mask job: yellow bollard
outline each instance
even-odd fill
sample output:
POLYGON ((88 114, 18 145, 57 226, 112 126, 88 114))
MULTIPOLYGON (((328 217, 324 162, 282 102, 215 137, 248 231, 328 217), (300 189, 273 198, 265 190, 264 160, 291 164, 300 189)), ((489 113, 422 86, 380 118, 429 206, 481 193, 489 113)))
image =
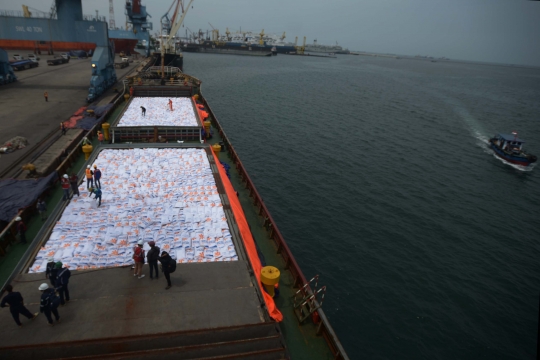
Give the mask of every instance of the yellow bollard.
POLYGON ((125 101, 129 101, 128 100, 130 96, 129 94, 124 94, 124 97, 125 101))
POLYGON ((211 122, 207 120, 203 122, 206 134, 206 138, 209 138, 210 134, 211 122))
POLYGON ((279 283, 280 275, 280 271, 276 267, 270 266, 266 266, 261 269, 261 282, 263 283, 266 290, 270 296, 274 297, 275 294, 274 289, 274 285, 278 283, 279 283))
POLYGON ((82 148, 83 152, 85 155, 85 160, 88 160, 90 155, 93 150, 93 146, 91 145, 83 145, 82 148))
POLYGON ((105 123, 102 124, 102 127, 104 131, 104 137, 107 142, 109 139, 109 130, 110 124, 105 122, 105 123))
POLYGON ((212 145, 212 148, 215 154, 219 157, 219 154, 221 150, 221 145, 217 144, 213 144, 215 145, 212 145))

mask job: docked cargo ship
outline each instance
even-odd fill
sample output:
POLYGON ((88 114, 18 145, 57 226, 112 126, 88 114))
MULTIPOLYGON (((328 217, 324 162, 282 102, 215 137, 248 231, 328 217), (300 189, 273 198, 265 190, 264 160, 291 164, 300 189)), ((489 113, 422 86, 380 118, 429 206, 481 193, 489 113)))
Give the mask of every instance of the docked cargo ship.
POLYGON ((192 43, 188 43, 181 46, 182 50, 186 52, 211 53, 220 54, 242 55, 251 56, 270 56, 276 52, 276 48, 269 48, 261 46, 244 44, 238 45, 232 45, 229 43, 216 42, 207 40, 199 44, 192 43))
MULTIPOLYGON (((41 318, 24 325, 33 335, 24 337, 5 326, 1 330, 0 356, 11 359, 88 357, 161 358, 300 359, 348 359, 322 308, 325 288, 318 285, 318 277, 309 280, 304 276, 218 119, 202 93, 200 80, 169 68, 165 84, 159 80, 166 70, 153 66, 159 59, 154 58, 127 80, 123 91, 112 100, 113 107, 105 117, 106 123, 99 122, 85 135, 93 140, 92 146, 83 145, 81 135, 69 154, 50 176, 75 173, 83 180, 86 167, 96 165, 103 169, 103 201, 98 209, 84 182, 77 185, 82 196, 61 202, 59 186, 51 188, 50 215, 45 223, 36 222, 36 235, 6 283, 16 283, 16 290, 31 298, 44 278, 44 264, 51 257, 71 267, 71 302, 59 310, 63 321, 50 331, 41 318), (162 276, 156 281, 132 276, 130 251, 141 240, 146 248, 149 240, 168 251, 177 263, 176 272, 171 274, 172 288, 166 289, 162 276), (97 129, 104 131, 108 144, 101 144, 94 138, 97 129), (140 112, 140 104, 146 104, 145 117, 140 112)), ((2 233, 3 241, 14 241, 12 221, 2 233)), ((16 214, 31 224, 33 206, 16 214)), ((12 320, 7 312, 0 312, 0 318, 5 325, 12 320)))
POLYGON ((318 44, 316 38, 313 43, 314 44, 307 44, 305 47, 305 52, 324 53, 345 54, 349 54, 350 52, 346 47, 345 49, 336 43, 336 45, 326 45, 318 44))
MULTIPOLYGON (((232 50, 240 48, 241 50, 250 48, 254 51, 258 51, 287 54, 290 53, 295 53, 297 49, 294 43, 285 43, 285 32, 279 39, 277 36, 265 34, 263 30, 260 34, 255 34, 251 32, 247 32, 243 33, 239 32, 235 33, 230 33, 227 28, 225 35, 220 35, 218 30, 214 30, 212 33, 212 43, 223 49, 232 50)), ((191 39, 186 45, 187 51, 195 52, 199 52, 197 49, 211 40, 209 39, 204 39, 202 33, 199 33, 196 38, 191 39)))

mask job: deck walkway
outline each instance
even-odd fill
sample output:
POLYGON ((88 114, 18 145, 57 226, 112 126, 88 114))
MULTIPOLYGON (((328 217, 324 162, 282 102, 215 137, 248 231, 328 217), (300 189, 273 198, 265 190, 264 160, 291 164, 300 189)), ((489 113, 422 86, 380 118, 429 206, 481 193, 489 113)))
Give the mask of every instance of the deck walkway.
MULTIPOLYGON (((52 329, 47 325, 45 316, 41 314, 33 321, 22 318, 23 328, 18 329, 7 308, 0 311, 2 347, 106 338, 121 336, 152 334, 186 330, 204 329, 249 324, 261 323, 265 321, 256 292, 247 270, 247 264, 243 261, 229 262, 190 264, 178 264, 176 272, 170 275, 173 285, 171 289, 165 291, 166 281, 162 275, 157 281, 149 278, 149 267, 145 265, 143 271, 146 275, 142 280, 134 277, 130 268, 116 268, 81 272, 74 271, 70 280, 71 301, 65 307, 59 307, 61 322, 52 329)), ((23 295, 27 308, 32 312, 39 311, 39 285, 45 281, 44 274, 22 274, 13 283, 14 289, 23 295)))

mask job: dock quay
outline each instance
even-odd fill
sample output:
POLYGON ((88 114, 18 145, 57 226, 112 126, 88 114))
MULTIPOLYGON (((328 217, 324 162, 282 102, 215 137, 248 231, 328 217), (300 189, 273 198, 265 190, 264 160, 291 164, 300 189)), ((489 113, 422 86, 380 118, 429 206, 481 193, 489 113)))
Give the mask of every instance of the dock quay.
MULTIPOLYGON (((186 79, 160 86, 138 74, 129 78, 121 92, 113 97, 115 105, 102 121, 116 125, 133 98, 150 91, 162 92, 166 98, 171 90, 181 97, 199 96, 197 103, 203 105, 211 123, 210 136, 201 141, 197 139, 182 140, 181 134, 172 134, 162 142, 156 141, 156 135, 144 142, 137 139, 110 137, 110 144, 100 144, 91 136, 93 150, 88 160, 83 157, 80 140, 55 170, 59 174, 77 172, 80 179, 86 166, 95 162, 103 151, 150 148, 161 149, 203 149, 207 153, 238 256, 236 261, 178 263, 176 272, 171 275, 173 287, 164 291, 165 279, 154 280, 134 278, 129 265, 73 270, 70 282, 72 301, 59 309, 62 322, 54 326, 52 334, 42 315, 32 322, 23 319, 24 328, 13 331, 9 325, 14 325, 7 311, 0 312, 6 326, 0 331, 5 338, 0 347, 0 357, 16 358, 119 358, 142 359, 159 357, 181 359, 225 358, 230 359, 349 359, 324 313, 316 293, 320 290, 304 276, 260 195, 207 101, 202 96, 200 85, 186 79), (282 316, 282 321, 276 321, 266 299, 269 295, 262 287, 257 266, 272 265, 280 271, 279 295, 272 299, 282 316), (300 308, 308 313, 300 320, 296 311, 300 308), (256 248, 255 256, 248 242, 250 237, 256 248), (134 87, 133 96, 125 98, 130 88, 134 87), (230 169, 229 177, 225 173, 225 165, 230 169)), ((61 200, 61 189, 55 184, 43 195, 49 207, 49 218, 43 223, 35 215, 35 207, 31 206, 19 212, 29 227, 27 234, 30 244, 26 246, 16 242, 12 220, 0 234, 0 283, 13 285, 16 291, 21 292, 30 311, 36 312, 39 300, 38 284, 45 282, 43 273, 29 273, 37 256, 69 204, 61 200)), ((104 173, 102 182, 112 174, 104 173)), ((87 133, 92 136, 99 127, 87 133)), ((146 264, 142 273, 149 273, 146 264)))

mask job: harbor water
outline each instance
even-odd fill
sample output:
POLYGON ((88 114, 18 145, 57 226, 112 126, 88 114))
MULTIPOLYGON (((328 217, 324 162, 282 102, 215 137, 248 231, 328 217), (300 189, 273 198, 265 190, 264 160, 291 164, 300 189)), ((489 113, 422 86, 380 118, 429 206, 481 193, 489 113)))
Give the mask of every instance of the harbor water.
POLYGON ((336 59, 285 56, 258 58, 185 53, 185 72, 203 80, 202 88, 307 278, 320 273, 320 281, 328 287, 323 307, 351 359, 532 359, 536 353, 540 281, 540 168, 524 169, 512 166, 495 157, 487 147, 488 138, 498 132, 509 133, 516 130, 530 152, 540 156, 540 69, 448 62, 341 55, 336 59))

